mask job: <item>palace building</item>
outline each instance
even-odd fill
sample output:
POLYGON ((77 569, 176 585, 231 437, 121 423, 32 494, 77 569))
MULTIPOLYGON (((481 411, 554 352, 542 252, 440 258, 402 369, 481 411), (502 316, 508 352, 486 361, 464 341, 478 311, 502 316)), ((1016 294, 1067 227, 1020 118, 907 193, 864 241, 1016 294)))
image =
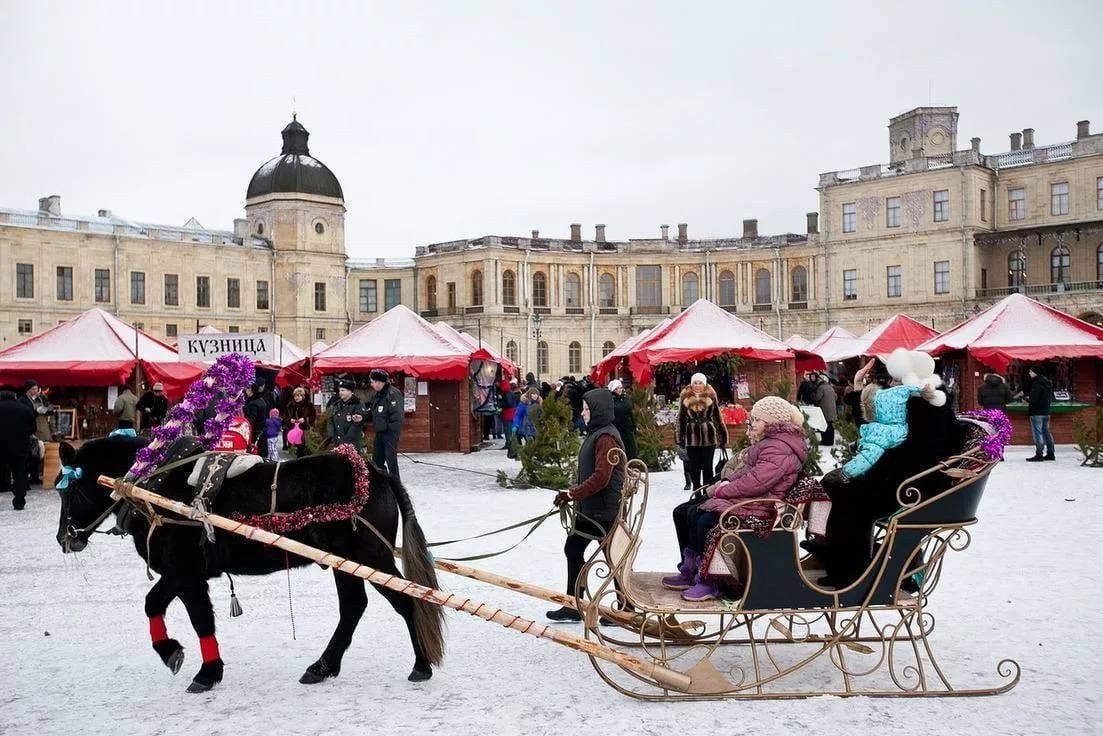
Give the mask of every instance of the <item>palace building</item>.
POLYGON ((43 197, 34 210, 0 209, 0 347, 6 347, 97 305, 167 341, 207 323, 229 332, 275 331, 304 348, 319 339, 329 343, 397 304, 477 334, 541 378, 584 373, 617 343, 704 297, 781 339, 795 333, 812 336, 837 323, 857 333, 899 311, 944 330, 1010 292, 1021 291, 1095 323, 1103 321, 1103 134, 1091 134, 1088 121, 1077 123, 1075 140, 1036 146, 1032 128, 1010 135, 1010 151, 985 156, 979 139, 958 151, 958 112, 954 107, 922 107, 890 119, 887 162, 819 175, 819 213, 808 213, 806 233, 760 234, 757 219, 744 219, 740 235, 710 239, 693 238, 688 224, 660 225, 655 236, 617 240, 607 237, 605 225, 570 224, 568 237, 486 235, 415 247, 412 259, 349 259, 344 234, 345 201, 339 180, 325 164, 310 155, 307 130, 295 119, 282 130, 282 151, 254 173, 245 192, 244 215, 230 230, 208 230, 193 219, 179 227, 132 221, 102 209, 94 216, 66 216, 58 196, 43 197))

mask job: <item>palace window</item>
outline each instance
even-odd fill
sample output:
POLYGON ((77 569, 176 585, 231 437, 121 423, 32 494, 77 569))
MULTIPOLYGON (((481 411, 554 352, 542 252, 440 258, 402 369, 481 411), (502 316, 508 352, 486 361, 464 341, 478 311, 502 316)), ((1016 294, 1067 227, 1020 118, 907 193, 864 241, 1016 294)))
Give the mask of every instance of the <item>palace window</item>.
POLYGON ((538 307, 547 307, 547 277, 542 271, 533 272, 532 281, 532 305, 538 307))
POLYGON ((736 294, 734 274, 730 271, 726 270, 720 273, 719 278, 719 295, 720 305, 725 306, 734 306, 736 302, 736 294))
POLYGON ((1103 176, 1097 178, 1097 209, 1103 210, 1103 176))
POLYGON ((179 306, 179 299, 178 274, 165 274, 163 279, 164 287, 164 302, 166 306, 179 306))
POLYGON ((948 294, 950 291, 950 265, 949 261, 936 261, 934 264, 934 292, 937 294, 948 294))
POLYGON ((582 351, 580 343, 576 341, 572 341, 568 347, 568 373, 573 375, 581 372, 582 362, 582 351))
POLYGON ((401 279, 386 279, 384 283, 385 310, 389 310, 401 303, 401 279))
POLYGON ((987 221, 987 193, 985 189, 980 189, 979 203, 980 217, 981 221, 987 221))
POLYGON ((165 334, 167 338, 176 338, 178 335, 178 328, 177 324, 172 323, 168 323, 165 327, 165 334))
POLYGON ((573 272, 566 275, 565 284, 565 306, 569 308, 580 308, 582 305, 581 288, 581 280, 579 275, 573 272))
POLYGON ((361 279, 359 282, 359 311, 362 313, 373 313, 377 311, 377 282, 373 279, 361 279))
POLYGON ((515 363, 518 362, 518 346, 516 342, 511 340, 506 343, 506 355, 507 359, 515 363))
POLYGON ((636 300, 638 307, 651 308, 662 307, 661 278, 661 267, 656 265, 648 266, 637 266, 636 273, 636 285, 637 289, 636 300))
POLYGON ((1069 186, 1068 182, 1057 183, 1051 184, 1051 215, 1067 215, 1069 212, 1069 186))
POLYGON ((456 290, 456 282, 446 282, 446 292, 447 308, 449 313, 454 313, 457 305, 456 290))
POLYGON ((227 278, 227 308, 240 308, 240 279, 236 278, 227 278))
POLYGON ((31 319, 18 319, 18 334, 23 335, 30 335, 33 331, 33 324, 31 319))
POLYGON ((327 308, 327 295, 326 284, 323 282, 314 282, 314 311, 325 312, 327 308))
POLYGON ((34 299, 34 264, 16 263, 16 294, 17 298, 34 299))
POLYGON ((429 275, 426 280, 426 309, 432 311, 437 309, 437 280, 435 276, 429 275))
POLYGON ((315 341, 326 341, 326 332, 325 328, 315 328, 315 341))
POLYGON ((901 197, 890 197, 886 199, 886 227, 891 228, 895 228, 900 226, 901 197))
POLYGON ((549 354, 547 341, 539 341, 537 344, 537 374, 547 374, 549 371, 549 354))
POLYGON ((239 326, 235 325, 228 325, 228 334, 239 334, 240 330, 239 326))
POLYGON ((210 308, 210 277, 206 276, 197 276, 196 281, 196 297, 197 307, 210 308))
POLYGON ((857 300, 858 296, 857 285, 857 269, 843 270, 843 296, 844 300, 857 300))
POLYGON ((73 301, 73 267, 59 266, 56 270, 56 298, 61 301, 73 301))
POLYGON ((760 268, 755 272, 754 281, 754 291, 755 297, 754 304, 759 305, 771 304, 772 300, 772 282, 770 270, 764 268, 760 268))
POLYGON ((698 300, 699 296, 699 282, 697 274, 692 271, 684 273, 682 277, 682 305, 687 306, 692 304, 698 300))
POLYGON ((483 271, 476 269, 471 273, 471 306, 479 306, 483 305, 483 271))
MULTIPOLYGON (((1103 283, 1103 243, 1097 249, 1097 282, 1103 283)), ((1097 289, 1099 285, 1097 284, 1097 289)))
MULTIPOLYGON (((614 342, 610 341, 604 341, 602 348, 602 358, 607 357, 615 348, 614 342)), ((1103 245, 1100 249, 1101 257, 1101 264, 1103 264, 1103 245)))
POLYGON ((934 218, 934 222, 945 222, 950 220, 950 211, 949 190, 940 190, 934 192, 933 196, 934 218))
POLYGON ((516 306, 516 276, 514 271, 508 269, 503 272, 502 283, 503 281, 503 305, 516 306))
POLYGON ((1009 220, 1021 220, 1025 218, 1026 211, 1025 194, 1025 188, 1017 188, 1008 190, 1008 206, 1009 220))
POLYGON ((842 229, 844 233, 852 233, 856 231, 856 203, 846 203, 842 205, 842 229))
POLYGON ((1059 245, 1051 251, 1051 269, 1050 284, 1062 284, 1069 283, 1070 279, 1070 265, 1071 257, 1069 249, 1063 245, 1059 245))
POLYGON ((887 297, 900 297, 902 294, 902 277, 901 266, 896 265, 886 267, 887 285, 887 297))
POLYGON ((791 301, 796 302, 808 302, 808 278, 806 266, 796 266, 791 272, 791 301))
POLYGON ((256 280, 256 310, 269 310, 269 282, 266 280, 256 280))
POLYGON ((131 272, 130 277, 130 302, 133 304, 145 304, 145 272, 131 272))
POLYGON ((94 269, 94 300, 98 303, 106 303, 111 301, 111 285, 110 271, 107 269, 94 269))
POLYGON ((599 280, 599 298, 600 302, 599 306, 602 308, 616 308, 616 287, 615 280, 612 274, 604 273, 599 280))
POLYGON ((1008 287, 1017 287, 1026 284, 1026 258, 1024 253, 1020 251, 1013 251, 1008 256, 1008 287))

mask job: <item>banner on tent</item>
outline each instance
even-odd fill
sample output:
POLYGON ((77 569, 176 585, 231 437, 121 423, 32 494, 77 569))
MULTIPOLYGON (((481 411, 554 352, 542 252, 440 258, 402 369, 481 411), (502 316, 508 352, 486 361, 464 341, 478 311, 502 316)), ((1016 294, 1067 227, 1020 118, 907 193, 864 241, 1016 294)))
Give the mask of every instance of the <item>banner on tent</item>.
POLYGON ((213 361, 222 356, 235 353, 242 354, 256 361, 265 361, 272 362, 276 360, 275 349, 276 334, 272 333, 241 334, 237 333, 186 334, 178 338, 178 352, 180 362, 213 361))

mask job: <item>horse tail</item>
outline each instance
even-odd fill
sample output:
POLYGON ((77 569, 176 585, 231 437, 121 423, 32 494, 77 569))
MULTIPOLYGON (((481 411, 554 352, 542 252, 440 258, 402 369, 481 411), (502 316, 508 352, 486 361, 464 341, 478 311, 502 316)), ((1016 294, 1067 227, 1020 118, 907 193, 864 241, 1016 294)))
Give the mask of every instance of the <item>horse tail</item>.
MULTIPOLYGON (((399 479, 389 476, 390 486, 396 497, 403 520, 401 553, 403 573, 406 578, 421 585, 435 589, 439 588, 434 562, 430 552, 422 529, 417 520, 409 494, 399 479)), ((442 606, 414 598, 414 625, 422 650, 431 663, 440 666, 444 655, 444 611, 442 606)))

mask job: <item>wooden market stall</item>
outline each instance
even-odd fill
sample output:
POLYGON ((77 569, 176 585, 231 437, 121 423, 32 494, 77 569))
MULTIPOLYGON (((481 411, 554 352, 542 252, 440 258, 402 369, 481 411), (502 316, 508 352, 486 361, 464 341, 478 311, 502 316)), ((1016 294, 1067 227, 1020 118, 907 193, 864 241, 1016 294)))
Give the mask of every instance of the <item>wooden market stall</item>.
MULTIPOLYGON (((942 377, 963 410, 977 407, 977 392, 986 373, 994 371, 1007 380, 1013 393, 1029 389, 1028 365, 1037 364, 1052 382, 1056 401, 1052 404, 1050 427, 1057 443, 1073 442, 1073 425, 1077 416, 1097 403, 1103 388, 1103 329, 1021 294, 1012 294, 966 321, 918 346, 940 360, 942 377)), ((1012 443, 1032 444, 1026 403, 1017 401, 1007 408, 1013 427, 1012 443)))
MULTIPOLYGON (((448 336, 404 306, 398 305, 315 354, 310 369, 306 364, 310 359, 306 358, 284 369, 326 377, 344 374, 356 381, 358 392, 368 386, 367 374, 374 368, 386 370, 405 397, 406 415, 398 450, 408 452, 469 452, 478 447, 481 439, 479 419, 472 410, 474 380, 471 370, 482 371, 494 358, 486 349, 474 347, 466 341, 448 336)), ((364 431, 370 435, 370 424, 364 431)))

